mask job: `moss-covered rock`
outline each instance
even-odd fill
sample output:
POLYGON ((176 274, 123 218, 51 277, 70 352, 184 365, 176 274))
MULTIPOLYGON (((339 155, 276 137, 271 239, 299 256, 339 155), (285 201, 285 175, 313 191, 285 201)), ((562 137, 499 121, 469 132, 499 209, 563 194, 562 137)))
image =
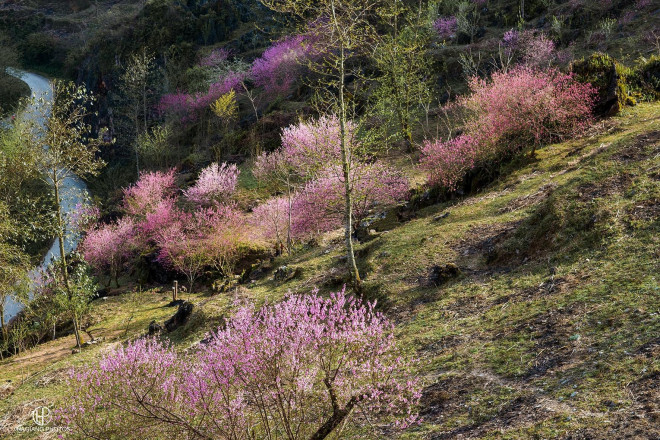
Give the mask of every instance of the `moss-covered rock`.
POLYGON ((618 113, 623 106, 636 104, 636 100, 630 87, 630 80, 634 73, 631 69, 625 66, 607 54, 599 53, 594 53, 589 57, 576 61, 572 64, 571 69, 579 81, 591 83, 598 90, 598 97, 594 111, 597 115, 610 116, 618 113))

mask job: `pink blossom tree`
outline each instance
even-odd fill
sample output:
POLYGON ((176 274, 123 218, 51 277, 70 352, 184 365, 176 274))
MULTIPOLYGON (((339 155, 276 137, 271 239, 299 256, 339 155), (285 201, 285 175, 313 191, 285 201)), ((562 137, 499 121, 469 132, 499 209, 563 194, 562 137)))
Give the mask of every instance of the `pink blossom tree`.
POLYGON ((454 189, 465 173, 476 166, 501 160, 530 146, 532 156, 539 145, 577 135, 584 131, 592 121, 591 111, 595 96, 595 90, 591 85, 579 83, 571 76, 552 69, 541 71, 525 66, 520 66, 511 70, 494 73, 490 79, 472 78, 469 84, 471 94, 458 99, 458 105, 467 111, 468 117, 464 128, 465 134, 449 141, 428 141, 423 146, 421 163, 431 183, 443 185, 450 189, 454 189))
POLYGON ((230 197, 235 190, 240 172, 235 164, 228 165, 227 163, 218 164, 214 163, 202 170, 195 184, 184 192, 185 197, 192 202, 201 206, 209 206, 228 201, 230 197))
POLYGON ((136 232, 136 228, 133 220, 129 217, 125 217, 114 223, 101 225, 88 231, 81 245, 81 251, 88 264, 98 272, 108 272, 109 275, 108 286, 113 278, 117 287, 119 287, 118 278, 118 274, 123 265, 128 262, 133 252, 132 245, 133 238, 136 232))
MULTIPOLYGON (((282 131, 282 144, 281 148, 271 153, 265 153, 258 157, 255 164, 254 174, 261 182, 265 182, 273 186, 275 190, 285 190, 288 202, 287 217, 287 247, 290 253, 292 243, 293 207, 296 191, 306 183, 315 178, 326 168, 341 161, 340 138, 341 132, 340 121, 335 115, 323 116, 318 119, 289 126, 282 131)), ((357 131, 355 125, 350 121, 345 125, 346 141, 350 148, 355 149, 360 145, 355 137, 357 131)))
POLYGON ((433 23, 433 27, 442 39, 448 39, 452 38, 456 35, 458 22, 456 16, 450 16, 446 17, 440 17, 433 23))
POLYGON ((230 204, 218 207, 213 213, 213 218, 209 220, 210 230, 203 242, 207 256, 207 264, 228 278, 233 274, 236 263, 249 252, 255 249, 259 240, 254 237, 251 224, 247 220, 245 214, 230 204))
POLYGON ((185 275, 189 285, 189 292, 193 291, 195 281, 202 273, 208 262, 208 250, 205 240, 209 233, 212 226, 215 222, 215 212, 208 210, 199 210, 192 213, 179 211, 175 219, 170 220, 162 229, 157 231, 156 243, 159 249, 157 259, 163 266, 171 268, 185 275))
MULTIPOLYGON (((343 174, 339 168, 335 167, 326 170, 318 179, 309 182, 298 194, 293 206, 295 231, 295 235, 308 236, 338 228, 342 223, 346 213, 343 194, 344 188, 343 174)), ((393 169, 379 162, 368 164, 363 163, 353 167, 350 176, 353 195, 351 209, 352 223, 355 229, 373 208, 396 204, 404 200, 408 197, 409 184, 405 176, 393 169)))
POLYGON ((315 37, 308 35, 296 35, 286 37, 275 43, 263 53, 261 57, 254 61, 250 72, 256 86, 263 88, 267 95, 276 96, 282 96, 289 92, 302 71, 307 60, 318 55, 318 50, 315 45, 315 37))
POLYGON ((98 365, 77 367, 70 373, 66 406, 57 412, 57 421, 70 427, 75 435, 90 437, 107 437, 117 433, 135 438, 162 436, 246 440, 256 438, 325 439, 351 421, 359 406, 363 415, 386 429, 404 429, 416 420, 414 409, 420 396, 418 380, 410 376, 411 362, 402 356, 393 334, 393 325, 369 303, 347 297, 342 290, 326 299, 315 294, 290 296, 280 303, 255 310, 253 306, 243 306, 227 321, 226 326, 209 335, 209 342, 190 355, 183 355, 154 340, 138 340, 105 356, 98 365))
POLYGON ((124 195, 123 206, 126 213, 143 219, 147 214, 155 212, 164 200, 173 198, 176 194, 175 178, 174 177, 175 170, 172 169, 165 173, 157 171, 153 172, 142 173, 139 179, 135 184, 124 190, 124 195))
POLYGON ((458 184, 468 172, 478 163, 479 157, 479 149, 473 138, 467 135, 462 135, 445 142, 438 140, 425 142, 421 150, 422 154, 421 165, 422 169, 426 172, 429 182, 434 185, 441 185, 451 190, 455 190, 458 184))
POLYGON ((274 197, 259 205, 254 208, 249 220, 251 224, 260 235, 257 239, 265 240, 270 242, 278 248, 279 245, 285 243, 289 235, 289 223, 292 218, 290 214, 290 207, 293 203, 290 204, 288 197, 282 196, 274 197))
POLYGON ((571 75, 561 73, 555 69, 543 71, 524 66, 515 68, 507 72, 495 72, 490 79, 472 78, 469 83, 471 93, 458 101, 471 115, 466 125, 466 130, 485 150, 514 152, 531 144, 533 155, 538 145, 572 136, 584 130, 592 121, 591 114, 595 92, 591 85, 578 83, 571 75))

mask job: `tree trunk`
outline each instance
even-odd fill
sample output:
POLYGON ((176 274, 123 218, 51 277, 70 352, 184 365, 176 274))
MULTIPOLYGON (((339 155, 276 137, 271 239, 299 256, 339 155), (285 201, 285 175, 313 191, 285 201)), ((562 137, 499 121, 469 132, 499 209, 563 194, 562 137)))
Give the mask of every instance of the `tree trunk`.
POLYGON ((328 436, 343 422, 353 409, 359 400, 355 397, 352 397, 346 405, 344 409, 335 408, 332 415, 310 438, 310 440, 323 440, 328 436))
POLYGON ((291 214, 292 207, 292 203, 291 188, 289 178, 287 175, 287 185, 288 199, 287 230, 287 249, 288 255, 291 255, 292 247, 291 231, 292 223, 292 212, 291 214))
POLYGON ((139 103, 135 106, 134 113, 135 135, 135 156, 136 164, 137 178, 139 179, 140 176, 139 161, 138 145, 139 129, 138 125, 139 123, 139 111, 138 109, 139 103))
POLYGON ((0 305, 0 325, 2 333, 3 341, 6 340, 7 336, 7 331, 5 323, 4 312, 4 302, 3 300, 3 304, 0 305))
MULTIPOLYGON (((72 299, 72 294, 68 277, 68 271, 64 243, 64 238, 66 234, 65 227, 62 216, 60 192, 60 182, 57 176, 57 171, 54 169, 52 175, 55 197, 57 220, 57 231, 59 244, 61 268, 64 285, 70 302, 72 299)), ((74 332, 78 349, 81 349, 80 335, 76 316, 74 315, 74 332)))
POLYGON ((349 147, 346 142, 346 105, 344 97, 345 91, 345 57, 344 48, 342 45, 340 57, 340 87, 339 91, 340 111, 340 144, 342 164, 342 168, 344 180, 345 218, 345 239, 346 243, 348 264, 353 280, 355 290, 359 292, 361 288, 361 281, 355 258, 352 236, 352 189, 350 179, 350 154, 349 147))

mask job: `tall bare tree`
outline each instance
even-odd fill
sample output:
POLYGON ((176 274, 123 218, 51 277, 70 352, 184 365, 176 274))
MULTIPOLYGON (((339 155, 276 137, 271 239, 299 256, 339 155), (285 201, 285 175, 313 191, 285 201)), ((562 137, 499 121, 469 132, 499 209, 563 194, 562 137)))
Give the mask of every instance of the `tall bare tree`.
POLYGON ((362 77, 359 60, 369 56, 374 42, 379 37, 376 29, 380 10, 388 0, 262 0, 263 4, 272 10, 292 16, 299 20, 301 31, 314 36, 316 46, 324 55, 309 63, 309 68, 321 78, 314 84, 321 107, 338 116, 340 124, 340 138, 341 164, 344 186, 344 226, 348 265, 356 290, 361 289, 361 280, 356 262, 352 237, 352 212, 353 188, 351 182, 351 171, 355 158, 355 153, 347 125, 349 118, 355 110, 354 89, 349 89, 349 83, 352 79, 362 77))
POLYGON ((155 59, 153 55, 144 48, 130 56, 126 69, 122 77, 122 84, 123 90, 129 100, 134 127, 134 136, 136 168, 139 177, 140 170, 139 165, 138 140, 141 134, 147 131, 147 112, 149 100, 149 80, 155 66, 155 59))
MULTIPOLYGON (((84 86, 77 86, 70 82, 57 81, 53 82, 53 100, 52 107, 42 100, 37 107, 40 114, 37 122, 43 122, 31 128, 26 136, 40 154, 38 159, 44 181, 52 186, 55 198, 55 232, 59 246, 60 257, 57 261, 60 265, 63 287, 71 301, 75 293, 69 278, 65 242, 70 233, 62 205, 72 196, 71 192, 80 190, 67 180, 74 176, 82 178, 97 175, 105 163, 96 157, 102 140, 92 137, 91 127, 87 121, 90 116, 90 107, 93 102, 93 97, 84 86)), ((79 322, 74 317, 74 327, 76 342, 79 347, 81 343, 79 322)))

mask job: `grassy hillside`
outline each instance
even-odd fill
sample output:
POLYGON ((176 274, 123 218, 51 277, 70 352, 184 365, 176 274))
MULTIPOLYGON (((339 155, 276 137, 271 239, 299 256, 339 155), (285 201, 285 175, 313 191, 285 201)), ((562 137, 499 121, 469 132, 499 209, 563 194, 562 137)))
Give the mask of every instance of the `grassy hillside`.
MULTIPOLYGON (((658 438, 660 434, 660 399, 656 390, 660 382, 660 282, 660 103, 628 108, 619 116, 596 125, 587 137, 542 148, 534 159, 524 158, 508 165, 504 177, 477 194, 403 214, 406 219, 378 222, 357 249, 367 292, 397 324, 397 336, 409 350, 422 359, 417 368, 426 385, 422 399, 421 424, 405 433, 406 438, 547 438, 658 438)), ((68 366, 91 361, 116 344, 145 333, 150 321, 165 321, 175 310, 165 306, 170 300, 169 285, 131 294, 131 287, 114 292, 122 294, 95 301, 91 333, 101 341, 72 356, 73 336, 61 338, 0 363, 3 375, 0 387, 0 435, 26 439, 30 434, 15 432, 16 425, 32 426, 30 410, 46 404, 57 408, 68 366)), ((167 335, 181 351, 199 342, 204 333, 219 325, 235 300, 276 301, 289 292, 307 292, 316 287, 326 292, 342 288, 342 240, 339 232, 327 235, 317 247, 264 264, 249 281, 229 293, 189 295, 196 307, 187 325, 167 335), (275 281, 272 271, 286 264, 292 276, 286 281, 275 281)))

